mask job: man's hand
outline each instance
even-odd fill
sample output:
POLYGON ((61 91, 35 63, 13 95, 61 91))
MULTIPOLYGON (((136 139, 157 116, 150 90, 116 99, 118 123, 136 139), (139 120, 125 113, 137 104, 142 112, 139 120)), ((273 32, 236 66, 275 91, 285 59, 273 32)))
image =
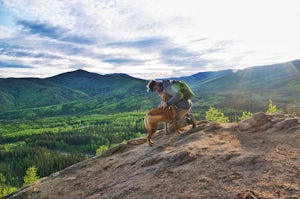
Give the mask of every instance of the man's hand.
POLYGON ((164 109, 168 107, 167 103, 165 102, 164 101, 161 105, 162 108, 164 109))

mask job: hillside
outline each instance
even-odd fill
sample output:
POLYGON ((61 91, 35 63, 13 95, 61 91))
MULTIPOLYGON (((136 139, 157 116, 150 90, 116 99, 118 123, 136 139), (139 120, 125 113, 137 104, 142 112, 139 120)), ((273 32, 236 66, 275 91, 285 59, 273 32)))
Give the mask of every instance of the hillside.
POLYGON ((185 77, 186 81, 190 83, 195 89, 203 89, 204 92, 207 92, 212 89, 214 91, 232 91, 244 89, 252 92, 254 91, 263 93, 269 90, 280 89, 280 91, 285 91, 287 92, 296 91, 292 89, 299 89, 298 83, 300 80, 300 60, 296 60, 288 62, 271 65, 251 67, 241 70, 229 70, 212 72, 208 72, 198 73, 188 77, 185 77))
POLYGON ((29 115, 36 115, 38 111, 40 117, 44 115, 53 116, 63 114, 75 114, 79 112, 94 110, 102 106, 103 103, 113 102, 117 102, 122 100, 134 96, 137 98, 141 93, 145 93, 145 88, 146 80, 140 80, 124 74, 114 74, 102 75, 81 70, 74 71, 65 73, 52 77, 43 79, 35 78, 12 78, 0 79, 0 110, 2 112, 2 117, 10 117, 10 114, 17 118, 17 115, 24 115, 24 111, 29 113, 29 115), (15 112, 3 114, 5 111, 13 111, 15 112), (49 114, 49 110, 58 110, 49 114), (42 108, 38 110, 34 108, 42 108), (54 106, 50 108, 47 106, 54 106))
POLYGON ((103 75, 92 73, 82 70, 76 70, 78 71, 68 72, 52 77, 46 79, 50 81, 62 86, 76 90, 80 91, 87 94, 92 97, 97 96, 102 96, 111 93, 115 94, 128 92, 132 89, 133 91, 137 91, 141 89, 145 90, 145 80, 136 79, 128 75, 119 73, 120 74, 111 74, 103 75))
MULTIPOLYGON (((0 79, 0 118, 18 118, 18 116, 34 115, 39 117, 50 116, 54 116, 64 114, 72 115, 80 113, 82 114, 97 113, 105 114, 116 111, 120 112, 136 110, 141 111, 145 111, 159 103, 158 98, 154 95, 145 91, 146 80, 139 79, 123 74, 114 74, 102 75, 81 70, 78 70, 43 79, 33 78, 14 78, 0 79)), ((269 99, 272 99, 279 109, 289 113, 300 114, 300 59, 288 62, 266 66, 260 66, 252 67, 241 70, 228 70, 204 72, 197 73, 190 76, 173 78, 174 79, 181 79, 187 82, 192 88, 197 96, 194 99, 194 110, 202 114, 212 105, 220 109, 233 120, 238 115, 243 111, 258 112, 266 109, 269 99)))
POLYGON ((0 110, 3 111, 26 108, 31 107, 41 107, 53 104, 63 103, 80 99, 86 99, 89 97, 84 93, 68 88, 57 85, 52 82, 43 79, 33 78, 9 78, 5 79, 0 79, 0 110))
POLYGON ((187 79, 197 96, 200 96, 202 105, 207 102, 219 108, 224 110, 225 114, 230 115, 235 114, 239 110, 255 112, 262 111, 270 99, 281 109, 286 112, 300 114, 300 60, 295 60, 289 62, 265 66, 260 66, 252 67, 241 70, 217 71, 218 75, 214 75, 213 77, 201 80, 203 73, 196 74, 187 79))
POLYGON ((12 199, 20 198, 24 199, 35 198, 139 198, 234 198, 238 199, 273 198, 300 198, 300 192, 300 127, 299 118, 295 118, 282 114, 265 115, 264 113, 257 113, 250 118, 239 123, 222 124, 205 121, 200 121, 195 129, 187 127, 181 131, 180 135, 174 134, 168 134, 158 131, 154 138, 155 146, 149 147, 142 138, 123 143, 100 155, 74 165, 40 180, 24 188, 5 197, 12 199))

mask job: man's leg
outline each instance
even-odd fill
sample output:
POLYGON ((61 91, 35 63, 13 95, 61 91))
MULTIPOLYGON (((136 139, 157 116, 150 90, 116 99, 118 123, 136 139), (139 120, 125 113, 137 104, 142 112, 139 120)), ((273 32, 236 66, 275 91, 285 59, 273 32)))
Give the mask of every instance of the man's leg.
POLYGON ((193 128, 197 127, 196 126, 196 120, 193 114, 189 113, 186 115, 185 116, 186 121, 188 124, 192 124, 193 128))
MULTIPOLYGON (((176 125, 177 129, 179 129, 187 125, 189 124, 186 122, 185 115, 191 110, 189 109, 176 109, 176 125)), ((174 126, 172 121, 169 121, 167 124, 169 129, 172 131, 174 131, 174 126)))
POLYGON ((190 109, 177 109, 176 114, 177 127, 178 129, 183 127, 187 125, 188 125, 188 124, 185 118, 185 115, 189 113, 190 109))

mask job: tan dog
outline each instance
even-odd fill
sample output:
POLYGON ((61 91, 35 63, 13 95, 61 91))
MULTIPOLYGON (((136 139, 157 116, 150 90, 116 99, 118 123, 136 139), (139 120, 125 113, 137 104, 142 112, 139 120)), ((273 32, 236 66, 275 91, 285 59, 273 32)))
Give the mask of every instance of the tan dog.
MULTIPOLYGON (((166 133, 168 133, 167 124, 168 121, 172 120, 173 122, 174 128, 176 132, 177 133, 178 133, 176 125, 176 109, 173 105, 169 107, 171 108, 166 108, 164 109, 161 107, 156 108, 149 111, 146 115, 144 119, 144 124, 148 134, 147 140, 149 144, 149 146, 152 146, 153 145, 153 141, 151 139, 152 136, 155 132, 160 122, 165 122, 165 129, 166 133)), ((161 96, 163 102, 165 102, 172 97, 172 96, 166 93, 160 92, 161 93, 157 93, 161 96)))

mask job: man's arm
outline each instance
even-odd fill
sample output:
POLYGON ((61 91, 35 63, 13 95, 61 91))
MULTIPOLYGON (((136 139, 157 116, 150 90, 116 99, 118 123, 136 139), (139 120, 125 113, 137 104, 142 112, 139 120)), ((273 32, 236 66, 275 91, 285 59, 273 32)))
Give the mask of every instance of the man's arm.
POLYGON ((168 106, 174 104, 175 104, 180 101, 180 93, 177 93, 173 95, 166 103, 168 106))

